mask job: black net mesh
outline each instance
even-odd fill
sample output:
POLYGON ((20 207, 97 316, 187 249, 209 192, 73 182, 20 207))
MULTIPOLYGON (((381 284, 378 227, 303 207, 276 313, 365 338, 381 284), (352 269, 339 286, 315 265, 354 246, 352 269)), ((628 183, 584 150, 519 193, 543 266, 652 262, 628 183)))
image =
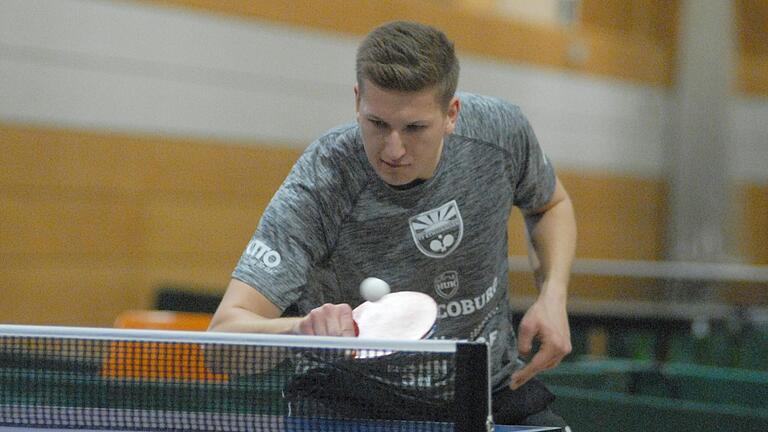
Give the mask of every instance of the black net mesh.
POLYGON ((42 337, 0 335, 0 426, 159 431, 423 431, 454 430, 455 417, 462 409, 456 402, 455 381, 456 352, 303 347, 299 341, 292 347, 211 342, 152 341, 142 337, 121 337, 117 339, 97 339, 74 337, 42 337))

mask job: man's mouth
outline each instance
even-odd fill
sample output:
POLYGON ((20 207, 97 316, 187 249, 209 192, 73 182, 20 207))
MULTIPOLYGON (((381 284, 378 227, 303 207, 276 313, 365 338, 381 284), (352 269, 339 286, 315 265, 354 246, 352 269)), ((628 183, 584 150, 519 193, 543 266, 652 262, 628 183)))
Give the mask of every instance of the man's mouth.
POLYGON ((399 168, 407 166, 408 164, 399 163, 395 162, 391 162, 384 160, 382 160, 383 163, 388 166, 392 168, 399 168))

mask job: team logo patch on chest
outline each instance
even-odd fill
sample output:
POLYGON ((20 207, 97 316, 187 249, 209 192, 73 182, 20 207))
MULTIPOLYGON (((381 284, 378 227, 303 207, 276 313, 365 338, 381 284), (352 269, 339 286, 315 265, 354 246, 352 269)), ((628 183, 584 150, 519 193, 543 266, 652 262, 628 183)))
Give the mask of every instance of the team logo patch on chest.
POLYGON ((442 258, 447 256, 457 248, 461 241, 463 234, 463 221, 457 203, 453 200, 441 206, 410 218, 409 223, 412 235, 418 249, 424 254, 433 258, 442 258))
POLYGON ((459 288, 459 284, 458 273, 455 271, 446 271, 433 280, 436 293, 441 297, 445 299, 450 299, 455 295, 459 288))

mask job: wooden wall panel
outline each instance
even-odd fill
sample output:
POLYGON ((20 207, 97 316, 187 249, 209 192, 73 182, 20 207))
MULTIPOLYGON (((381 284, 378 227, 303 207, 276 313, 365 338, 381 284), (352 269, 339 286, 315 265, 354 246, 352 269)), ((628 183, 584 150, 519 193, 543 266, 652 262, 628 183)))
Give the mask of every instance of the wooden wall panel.
POLYGON ((768 57, 768 1, 764 0, 736 0, 735 5, 737 14, 738 26, 738 42, 741 51, 751 56, 761 56, 768 57))
POLYGON ((756 264, 764 265, 768 265, 768 185, 749 184, 742 186, 744 200, 743 207, 740 244, 742 245, 742 252, 747 260, 756 264))
POLYGON ((195 194, 213 194, 221 197, 250 196, 260 202, 270 198, 275 184, 280 184, 300 153, 300 150, 283 147, 276 147, 260 144, 258 150, 254 150, 254 143, 206 143, 201 140, 188 141, 180 140, 162 140, 154 143, 150 160, 151 170, 147 177, 147 189, 159 192, 178 194, 190 193, 195 194), (263 158, 262 154, 269 154, 269 158, 263 158))
POLYGON ((609 174, 566 172, 560 175, 571 195, 577 215, 579 230, 579 242, 576 254, 581 258, 624 259, 639 260, 657 260, 663 258, 665 221, 664 216, 667 212, 667 193, 665 181, 655 179, 637 178, 609 174))
POLYGON ((30 190, 27 197, 0 193, 0 256, 9 256, 58 257, 75 255, 84 257, 123 257, 138 256, 141 252, 142 219, 134 201, 127 197, 108 197, 88 195, 53 195, 46 191, 41 192, 30 190))
MULTIPOLYGON (((636 260, 663 260, 664 246, 665 215, 667 211, 667 187, 664 181, 655 179, 637 178, 614 175, 566 171, 561 171, 559 175, 573 202, 576 213, 579 235, 576 255, 580 258, 619 259, 636 260)), ((515 211, 511 217, 509 226, 511 255, 526 255, 524 224, 519 212, 515 211)))
POLYGON ((738 69, 738 86, 740 91, 747 94, 760 95, 768 97, 768 54, 763 56, 755 55, 742 55, 740 59, 740 66, 738 69))
POLYGON ((215 197, 201 197, 193 199, 158 199, 148 204, 146 210, 146 250, 149 257, 190 254, 201 254, 226 257, 232 260, 238 258, 247 244, 269 199, 277 186, 273 184, 274 188, 267 187, 270 196, 265 199, 259 200, 249 196, 240 199, 222 200, 215 197))
POLYGON ((87 191, 131 192, 145 188, 148 159, 153 156, 152 141, 135 137, 115 135, 106 141, 103 134, 82 131, 49 130, 26 127, 0 128, 0 142, 4 148, 0 156, 0 184, 5 190, 12 189, 24 192, 26 187, 43 188, 60 193, 75 189, 79 193, 87 191))
POLYGON ((151 307, 157 287, 169 284, 179 284, 223 291, 235 264, 257 224, 259 216, 301 151, 246 143, 227 143, 179 138, 140 136, 40 128, 0 124, 0 300, 0 322, 52 324, 109 325, 121 310, 151 307))
POLYGON ((70 325, 97 325, 110 326, 117 314, 128 307, 144 305, 148 291, 141 283, 140 266, 118 260, 80 259, 56 260, 30 260, 9 266, 7 262, 0 265, 0 322, 21 324, 70 325))
POLYGON ((239 252, 235 258, 228 257, 223 258, 190 254, 164 257, 155 257, 148 261, 144 269, 144 285, 150 288, 148 292, 149 298, 154 299, 155 291, 160 287, 185 287, 196 292, 205 292, 220 295, 224 292, 239 257, 239 252))
MULTIPOLYGON (((567 172, 561 176, 570 191, 577 217, 579 236, 577 247, 577 258, 584 258, 640 260, 663 260, 667 207, 667 188, 664 180, 620 176, 607 174, 567 172)), ((649 281, 629 278, 578 275, 573 277, 570 288, 571 295, 578 297, 611 300, 636 299, 641 300, 653 300, 658 298, 659 293, 649 281)))
MULTIPOLYGON (((748 183, 738 184, 738 191, 736 195, 741 200, 738 204, 738 211, 741 222, 737 227, 738 232, 737 237, 738 252, 744 261, 757 265, 768 266, 768 184, 748 183)), ((763 305, 768 304, 768 290, 765 283, 747 282, 742 282, 722 290, 724 299, 732 303, 747 306, 758 304, 763 305)))
POLYGON ((133 135, 109 134, 106 140, 103 133, 15 126, 6 128, 0 126, 0 141, 3 145, 3 152, 0 156, 0 185, 21 189, 25 187, 49 188, 61 194, 69 189, 79 191, 114 191, 131 192, 152 190, 180 193, 251 194, 264 197, 263 186, 281 181, 301 151, 284 147, 273 147, 262 144, 260 148, 270 153, 269 164, 259 158, 253 158, 254 143, 222 142, 210 140, 133 135), (211 159, 210 153, 216 153, 216 159, 211 159))
POLYGON ((582 22, 586 25, 606 28, 618 32, 629 32, 633 24, 633 1, 613 1, 583 0, 581 3, 581 14, 582 22))
MULTIPOLYGON (((570 60, 566 53, 563 69, 568 69, 631 81, 638 81, 655 85, 671 85, 673 77, 673 58, 670 50, 660 45, 650 37, 644 36, 618 34, 600 29, 587 28, 582 30, 577 40, 583 43, 586 50, 590 54, 583 63, 570 60)), ((569 42, 565 48, 566 52, 573 42, 569 42)))
POLYGON ((658 41, 661 45, 673 48, 676 42, 678 17, 680 2, 676 0, 582 0, 580 13, 582 25, 610 29, 615 33, 634 34, 649 37, 658 41))
POLYGON ((746 94, 768 96, 768 0, 736 0, 734 4, 736 9, 738 35, 737 42, 740 53, 737 71, 737 85, 740 91, 746 94))

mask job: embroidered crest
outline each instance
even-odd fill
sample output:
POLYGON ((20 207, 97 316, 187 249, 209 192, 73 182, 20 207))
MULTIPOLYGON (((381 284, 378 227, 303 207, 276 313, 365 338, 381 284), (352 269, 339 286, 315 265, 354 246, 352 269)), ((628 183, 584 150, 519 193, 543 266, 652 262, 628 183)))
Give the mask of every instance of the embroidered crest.
POLYGON ((409 223, 412 235, 418 249, 427 256, 434 258, 444 258, 456 249, 460 243, 463 235, 463 223, 457 203, 453 200, 441 206, 410 218, 409 223))

